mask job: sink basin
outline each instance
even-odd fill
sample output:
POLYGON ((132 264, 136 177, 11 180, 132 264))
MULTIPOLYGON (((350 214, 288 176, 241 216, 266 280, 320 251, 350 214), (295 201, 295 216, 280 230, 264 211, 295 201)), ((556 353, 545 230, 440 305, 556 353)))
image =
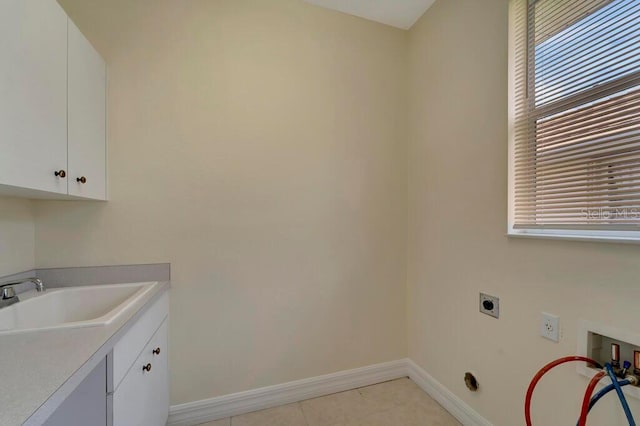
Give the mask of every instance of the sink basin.
POLYGON ((42 293, 38 293, 34 290, 19 294, 20 302, 5 308, 0 309, 0 335, 56 328, 71 328, 97 326, 103 326, 109 324, 119 317, 123 312, 153 288, 155 282, 105 285, 48 289, 42 293))

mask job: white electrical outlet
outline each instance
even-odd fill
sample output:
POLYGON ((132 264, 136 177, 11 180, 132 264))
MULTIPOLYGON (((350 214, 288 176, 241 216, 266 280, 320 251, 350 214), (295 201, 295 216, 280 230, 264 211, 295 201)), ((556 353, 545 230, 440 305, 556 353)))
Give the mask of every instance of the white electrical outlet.
POLYGON ((559 317, 555 315, 544 312, 542 312, 541 320, 540 325, 540 335, 545 338, 546 338, 555 342, 559 342, 560 338, 560 334, 559 317))

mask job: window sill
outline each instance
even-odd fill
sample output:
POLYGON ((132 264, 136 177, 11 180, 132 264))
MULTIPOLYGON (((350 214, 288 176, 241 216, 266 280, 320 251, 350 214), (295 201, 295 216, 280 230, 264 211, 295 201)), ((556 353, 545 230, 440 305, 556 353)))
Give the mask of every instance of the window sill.
POLYGON ((562 240, 571 241, 594 242, 633 244, 640 244, 640 232, 636 235, 629 235, 627 232, 625 235, 599 234, 585 232, 587 233, 573 234, 565 231, 537 232, 532 230, 520 231, 509 230, 506 235, 509 238, 540 239, 562 240))

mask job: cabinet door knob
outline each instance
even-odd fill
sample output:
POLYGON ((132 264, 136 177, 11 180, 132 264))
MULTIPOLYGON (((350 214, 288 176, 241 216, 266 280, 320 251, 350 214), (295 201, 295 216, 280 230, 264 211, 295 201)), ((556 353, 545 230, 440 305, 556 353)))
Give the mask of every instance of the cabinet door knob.
POLYGON ((150 372, 152 367, 152 366, 149 362, 148 364, 142 367, 143 371, 145 371, 150 372))
POLYGON ((82 176, 83 177, 79 177, 75 180, 80 183, 85 184, 87 181, 86 177, 82 176))
POLYGON ((155 355, 159 355, 161 351, 161 349, 159 347, 155 349, 154 348, 153 353, 155 355))
POLYGON ((60 178, 64 178, 66 177, 66 173, 65 170, 58 170, 60 171, 55 171, 54 174, 55 176, 60 178))

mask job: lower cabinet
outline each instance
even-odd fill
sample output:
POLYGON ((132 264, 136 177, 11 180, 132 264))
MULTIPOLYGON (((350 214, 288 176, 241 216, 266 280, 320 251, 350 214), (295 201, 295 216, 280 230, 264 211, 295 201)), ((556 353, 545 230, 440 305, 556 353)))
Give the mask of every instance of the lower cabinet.
POLYGON ((169 404, 169 392, 167 346, 167 322, 166 319, 136 360, 120 384, 113 393, 113 422, 114 426, 127 425, 154 426, 165 425, 167 420, 169 404))
POLYGON ((128 330, 116 343, 111 352, 83 381, 49 418, 44 424, 48 426, 165 426, 167 421, 169 408, 168 341, 168 319, 169 295, 166 291, 128 330))

